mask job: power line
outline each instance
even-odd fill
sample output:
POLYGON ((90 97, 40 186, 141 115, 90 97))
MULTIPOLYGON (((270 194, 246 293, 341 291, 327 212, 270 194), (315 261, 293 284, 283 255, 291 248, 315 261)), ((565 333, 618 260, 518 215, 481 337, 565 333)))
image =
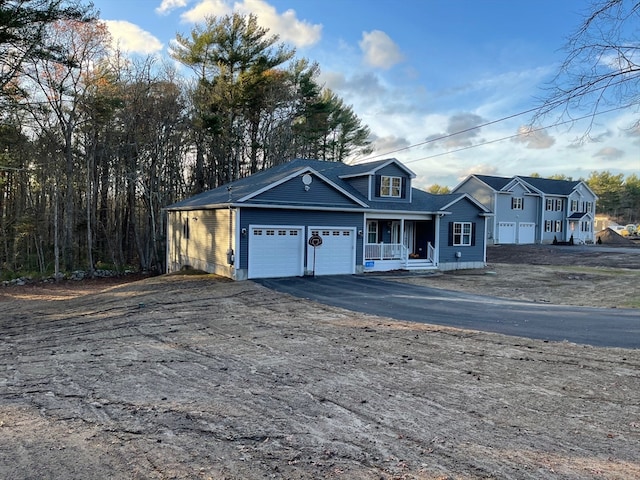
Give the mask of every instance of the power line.
MULTIPOLYGON (((411 145, 372 156, 359 160, 353 162, 353 164, 365 163, 376 158, 385 156, 407 150, 430 143, 436 142, 442 140, 465 133, 494 124, 502 122, 522 115, 540 110, 540 107, 536 107, 494 120, 458 131, 448 134, 433 138, 411 145)), ((630 104, 623 107, 616 108, 603 112, 592 113, 586 116, 554 124, 543 128, 564 124, 616 110, 629 107, 634 104, 630 104)), ((591 93, 618 85, 629 80, 624 78, 614 83, 597 88, 588 92, 591 93)), ((566 103, 566 100, 559 100, 547 104, 548 109, 554 109, 560 105, 566 103)), ((510 137, 505 137, 505 139, 512 138, 519 135, 515 135, 510 137)), ((487 143, 477 144, 479 146, 492 142, 485 142, 487 143)), ((474 147, 466 147, 460 150, 463 150, 474 147)), ((438 156, 445 154, 439 154, 438 156)))
POLYGON ((552 126, 556 126, 574 122, 588 118, 627 108, 634 104, 629 104, 627 105, 618 107, 572 119, 550 125, 528 130, 525 132, 516 134, 501 138, 483 142, 465 147, 420 158, 406 161, 403 161, 404 164, 425 160, 463 151, 511 139, 522 136, 525 136, 538 131, 543 130, 552 126))

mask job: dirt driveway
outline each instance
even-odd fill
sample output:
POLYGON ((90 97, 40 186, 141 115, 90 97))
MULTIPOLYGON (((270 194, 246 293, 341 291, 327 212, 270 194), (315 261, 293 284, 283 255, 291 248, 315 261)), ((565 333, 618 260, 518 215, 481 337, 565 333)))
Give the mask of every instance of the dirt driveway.
POLYGON ((0 311, 0 478, 15 479, 195 479, 307 479, 330 478, 359 479, 640 479, 640 351, 576 346, 399 322, 323 306, 280 295, 249 282, 232 283, 209 276, 162 276, 120 285, 79 284, 45 288, 12 288, 1 291, 0 311))

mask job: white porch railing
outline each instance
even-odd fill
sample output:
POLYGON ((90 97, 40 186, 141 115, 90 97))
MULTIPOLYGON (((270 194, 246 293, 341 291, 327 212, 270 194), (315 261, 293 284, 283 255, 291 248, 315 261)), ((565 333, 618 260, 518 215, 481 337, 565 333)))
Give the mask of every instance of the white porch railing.
POLYGON ((427 260, 431 261, 433 264, 435 261, 435 249, 432 245, 431 242, 428 242, 427 245, 427 260))
POLYGON ((365 260, 406 260, 408 257, 407 247, 401 244, 385 243, 378 243, 374 244, 365 244, 365 260))

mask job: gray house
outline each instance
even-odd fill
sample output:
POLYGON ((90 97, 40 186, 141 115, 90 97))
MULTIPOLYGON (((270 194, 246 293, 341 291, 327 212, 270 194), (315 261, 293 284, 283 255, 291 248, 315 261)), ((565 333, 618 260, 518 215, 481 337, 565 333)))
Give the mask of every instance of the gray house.
POLYGON ((562 242, 573 241, 577 243, 593 243, 595 238, 594 223, 597 197, 584 181, 570 181, 521 176, 505 177, 482 175, 470 175, 453 189, 453 193, 466 193, 471 195, 493 212, 494 216, 488 219, 487 230, 488 242, 495 244, 524 244, 562 242))
POLYGON ((434 195, 411 187, 415 174, 394 158, 353 166, 341 163, 298 159, 184 200, 166 208, 168 220, 167 269, 172 272, 188 266, 239 280, 250 278, 361 273, 402 269, 447 269, 484 267, 486 259, 486 219, 492 215, 489 210, 468 194, 434 195))

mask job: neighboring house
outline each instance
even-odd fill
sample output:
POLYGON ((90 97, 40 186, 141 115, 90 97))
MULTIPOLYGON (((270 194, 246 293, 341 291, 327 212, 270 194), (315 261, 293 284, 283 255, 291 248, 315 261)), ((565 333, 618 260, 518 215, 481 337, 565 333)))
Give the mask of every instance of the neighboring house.
POLYGON ((352 166, 341 163, 298 159, 192 197, 167 207, 167 271, 173 272, 188 266, 239 280, 250 278, 359 273, 400 269, 447 269, 483 267, 486 263, 485 228, 490 211, 468 194, 435 195, 411 187, 414 173, 397 160, 391 159, 352 166))
POLYGON ((487 230, 489 243, 498 244, 517 244, 567 242, 572 240, 577 243, 593 243, 595 239, 594 224, 597 197, 584 181, 557 180, 523 176, 505 177, 482 175, 471 175, 453 189, 453 193, 467 193, 475 198, 493 212, 494 216, 489 218, 487 230))

